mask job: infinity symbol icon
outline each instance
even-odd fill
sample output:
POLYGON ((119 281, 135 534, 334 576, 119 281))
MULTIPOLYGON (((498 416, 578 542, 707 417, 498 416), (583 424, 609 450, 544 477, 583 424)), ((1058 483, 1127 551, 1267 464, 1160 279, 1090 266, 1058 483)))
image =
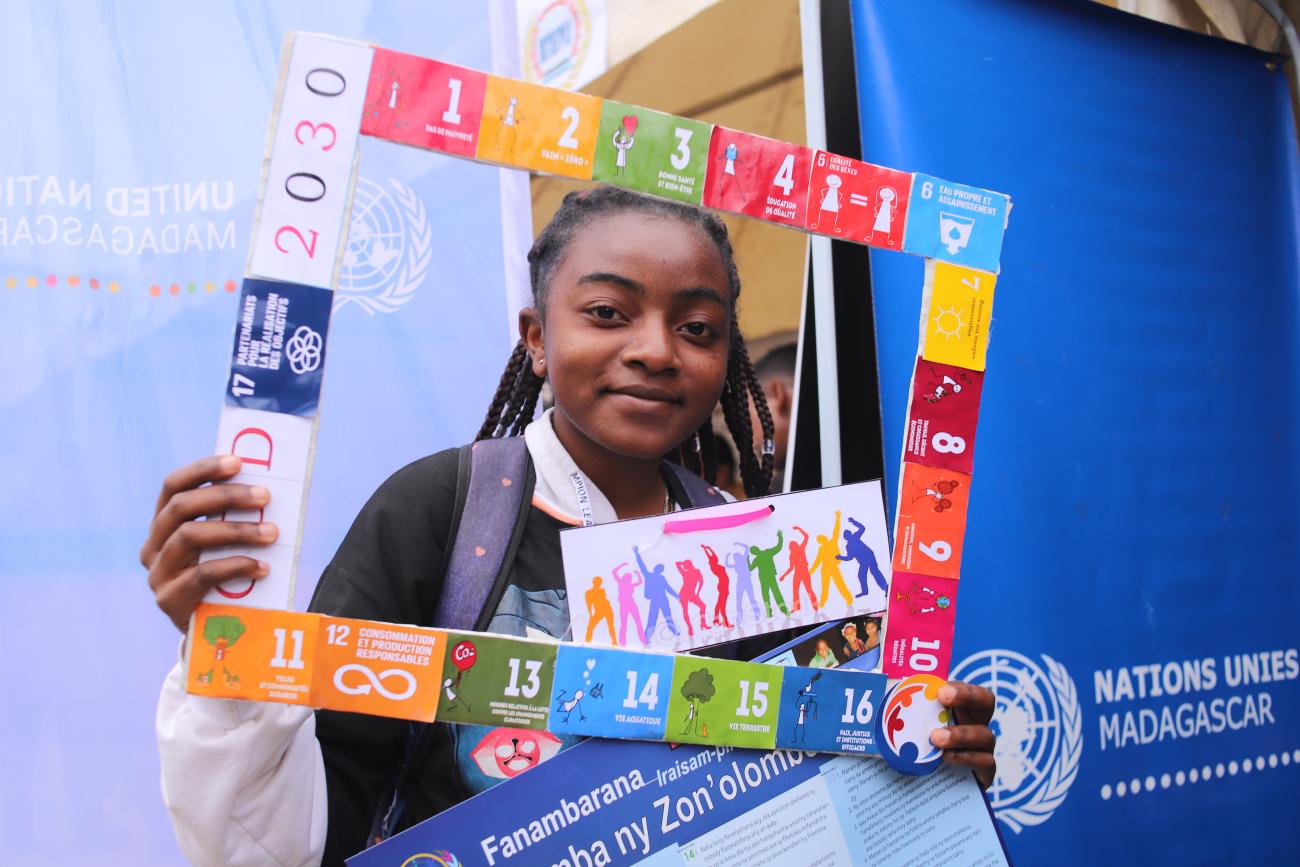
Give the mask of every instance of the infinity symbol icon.
POLYGON ((355 663, 342 666, 336 670, 333 680, 335 688, 347 695, 367 695, 373 690, 384 697, 394 701, 400 701, 410 698, 416 691, 417 685, 415 677, 409 672, 398 669, 389 669, 377 674, 367 666, 355 663), (352 671, 362 672, 368 682, 351 686, 344 684, 344 675, 352 671), (383 681, 391 677, 396 677, 404 681, 405 689, 401 692, 393 692, 384 687, 383 681))

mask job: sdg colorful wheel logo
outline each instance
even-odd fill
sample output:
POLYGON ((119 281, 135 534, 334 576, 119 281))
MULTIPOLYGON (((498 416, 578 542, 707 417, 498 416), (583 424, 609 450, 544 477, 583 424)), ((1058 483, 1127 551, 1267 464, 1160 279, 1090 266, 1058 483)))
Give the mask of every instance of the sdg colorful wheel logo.
POLYGON ((947 682, 932 675, 914 675, 901 681, 886 695, 881 712, 877 718, 877 742, 882 756, 890 767, 901 773, 918 776, 927 774, 937 769, 943 752, 932 745, 928 736, 932 730, 947 724, 951 715, 938 701, 938 690, 947 682))
POLYGON ((436 850, 436 852, 416 854, 403 861, 401 867, 461 867, 462 863, 455 855, 445 850, 436 850))

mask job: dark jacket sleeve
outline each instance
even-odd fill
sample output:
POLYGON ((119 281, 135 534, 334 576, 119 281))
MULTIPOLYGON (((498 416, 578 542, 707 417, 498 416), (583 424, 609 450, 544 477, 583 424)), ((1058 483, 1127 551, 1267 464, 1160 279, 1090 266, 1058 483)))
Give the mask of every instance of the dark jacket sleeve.
MULTIPOLYGON (((441 583, 456 490, 458 451, 453 449, 419 460, 400 470, 383 483, 362 509, 318 583, 310 608, 313 612, 368 620, 429 625, 441 583)), ((328 829, 323 864, 333 865, 363 849, 380 799, 387 793, 394 780, 405 745, 407 722, 357 714, 320 710, 316 714, 316 730, 323 757, 328 795, 328 829)))

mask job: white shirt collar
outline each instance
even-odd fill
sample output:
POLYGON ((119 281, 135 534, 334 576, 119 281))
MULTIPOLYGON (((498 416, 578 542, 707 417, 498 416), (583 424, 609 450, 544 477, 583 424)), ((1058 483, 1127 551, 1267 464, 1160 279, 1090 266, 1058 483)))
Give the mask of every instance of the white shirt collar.
POLYGON ((572 479, 575 472, 582 478, 588 497, 593 521, 597 524, 617 520, 617 514, 606 496, 581 471, 560 442, 554 430, 553 407, 524 429, 524 437, 535 467, 536 479, 534 498, 542 501, 539 505, 559 519, 578 525, 582 524, 582 511, 572 479))

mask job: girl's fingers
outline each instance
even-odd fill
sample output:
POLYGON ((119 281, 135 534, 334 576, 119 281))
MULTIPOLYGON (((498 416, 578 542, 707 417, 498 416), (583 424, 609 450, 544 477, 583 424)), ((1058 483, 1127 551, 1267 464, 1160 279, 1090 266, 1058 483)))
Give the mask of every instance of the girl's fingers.
POLYGON ((258 579, 269 573, 269 566, 263 562, 244 556, 234 556, 199 563, 183 571, 174 578, 156 589, 156 603, 182 632, 186 631, 190 614, 210 589, 225 582, 240 578, 258 579))
POLYGON ((274 524, 240 521, 192 521, 181 524, 167 539, 152 564, 149 575, 149 583, 156 593, 181 572, 197 564, 199 553, 205 549, 227 546, 269 545, 278 536, 278 529, 274 524))
POLYGON ((931 734, 931 742, 934 746, 947 750, 963 750, 983 752, 992 754, 997 738, 987 725, 960 725, 951 727, 936 729, 931 734))
POLYGON ((973 769, 982 788, 986 789, 991 785, 996 774, 996 765, 994 757, 991 753, 981 752, 961 752, 945 751, 942 758, 945 763, 969 767, 973 769))
POLYGON ((232 477, 238 473, 241 463, 239 458, 233 455, 223 455, 205 457, 173 471, 164 480, 155 508, 155 513, 160 512, 169 500, 178 493, 196 488, 206 483, 224 480, 232 477))
POLYGON ((994 694, 986 688, 971 684, 953 681, 940 688, 938 695, 940 703, 956 712, 957 721, 963 723, 986 724, 992 720, 995 704, 994 694))
POLYGON ((216 485, 178 492, 171 496, 157 513, 151 525, 149 535, 140 552, 141 563, 147 568, 152 568, 153 560, 175 532, 185 523, 204 516, 217 515, 230 511, 259 509, 266 506, 270 498, 270 492, 264 487, 238 484, 216 485))

